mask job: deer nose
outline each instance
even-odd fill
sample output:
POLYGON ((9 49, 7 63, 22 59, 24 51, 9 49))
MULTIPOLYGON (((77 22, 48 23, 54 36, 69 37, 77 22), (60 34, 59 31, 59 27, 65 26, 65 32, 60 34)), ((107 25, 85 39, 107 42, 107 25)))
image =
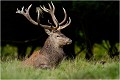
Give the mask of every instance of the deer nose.
POLYGON ((72 40, 70 39, 68 39, 67 45, 72 43, 72 40))

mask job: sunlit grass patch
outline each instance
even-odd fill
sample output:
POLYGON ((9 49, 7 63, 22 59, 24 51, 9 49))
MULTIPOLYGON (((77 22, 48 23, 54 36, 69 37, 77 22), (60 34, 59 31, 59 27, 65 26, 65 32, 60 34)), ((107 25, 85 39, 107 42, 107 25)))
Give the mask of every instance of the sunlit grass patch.
POLYGON ((2 72, 1 77, 3 79, 118 79, 119 75, 119 62, 107 61, 106 62, 104 65, 102 63, 101 65, 99 61, 96 62, 92 61, 90 61, 90 62, 83 59, 76 58, 74 61, 69 60, 65 60, 55 69, 50 69, 52 70, 46 69, 48 70, 44 69, 37 69, 30 67, 24 67, 21 63, 21 61, 16 60, 5 62, 1 62, 1 74, 2 72))

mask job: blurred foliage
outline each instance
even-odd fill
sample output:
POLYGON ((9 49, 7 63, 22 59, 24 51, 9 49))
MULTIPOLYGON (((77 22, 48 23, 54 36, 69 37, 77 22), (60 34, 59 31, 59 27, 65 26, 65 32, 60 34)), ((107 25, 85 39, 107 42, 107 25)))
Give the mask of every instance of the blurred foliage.
MULTIPOLYGON (((109 41, 107 41, 108 43, 106 43, 104 42, 105 40, 103 40, 103 43, 100 44, 96 43, 93 45, 93 50, 92 51, 93 51, 94 58, 93 59, 95 59, 95 60, 109 59, 110 58, 108 54, 108 50, 110 45, 109 43, 109 41), (102 46, 105 46, 105 47, 102 46), (107 47, 105 48, 105 47, 107 47), (107 44, 108 44, 108 45, 107 44), (108 45, 109 45, 109 46, 108 45)), ((75 45, 75 53, 78 54, 77 57, 79 57, 84 59, 85 58, 86 49, 85 49, 81 51, 81 47, 77 45, 75 45)), ((116 43, 116 45, 115 45, 120 53, 120 43, 116 43)), ((119 55, 117 57, 114 58, 119 59, 119 55)))
POLYGON ((13 59, 17 58, 17 47, 13 46, 10 46, 9 44, 3 47, 0 47, 1 49, 1 58, 3 61, 4 57, 7 61, 7 59, 10 60, 8 59, 13 59))
MULTIPOLYGON (((109 46, 109 42, 108 40, 106 44, 105 40, 102 40, 104 41, 100 44, 96 44, 98 43, 94 44, 93 49, 94 58, 93 59, 97 60, 108 59, 109 57, 107 48, 109 48, 108 44, 109 46), (105 49, 103 46, 103 45, 106 47, 105 49)), ((13 46, 12 46, 8 44, 9 45, 7 45, 4 47, 0 47, 1 51, 1 58, 4 62, 5 59, 5 61, 13 59, 17 59, 18 51, 17 52, 17 47, 13 46)), ((74 47, 75 51, 75 52, 77 56, 78 57, 84 59, 85 57, 86 49, 85 49, 81 51, 81 46, 75 45, 78 43, 76 42, 74 46, 75 48, 74 47)), ((30 45, 28 48, 27 46, 26 54, 26 58, 27 58, 30 52, 32 47, 30 45)), ((120 43, 116 43, 115 47, 116 46, 118 50, 119 52, 120 50, 120 43)), ((37 47, 34 51, 38 50, 42 47, 37 47)), ((118 59, 117 57, 116 59, 118 59)))

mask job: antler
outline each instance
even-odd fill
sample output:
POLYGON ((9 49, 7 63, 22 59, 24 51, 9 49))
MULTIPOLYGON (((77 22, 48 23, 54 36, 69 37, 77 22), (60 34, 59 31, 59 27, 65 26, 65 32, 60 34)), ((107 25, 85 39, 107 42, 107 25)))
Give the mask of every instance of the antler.
POLYGON ((67 23, 63 25, 64 22, 66 21, 67 18, 67 13, 66 13, 66 10, 63 8, 63 11, 64 11, 64 18, 63 21, 60 22, 60 24, 56 18, 56 17, 54 13, 55 13, 55 7, 54 4, 51 2, 51 5, 48 3, 49 6, 49 9, 48 9, 43 5, 43 7, 40 5, 41 6, 36 8, 36 10, 38 14, 38 16, 37 16, 37 22, 32 19, 31 16, 29 15, 29 10, 30 10, 30 8, 31 8, 32 4, 27 9, 26 8, 24 13, 24 6, 22 7, 22 10, 20 10, 17 8, 17 10, 16 13, 18 13, 24 15, 28 20, 35 25, 40 25, 42 27, 46 29, 51 29, 52 30, 56 29, 56 30, 60 30, 68 26, 71 23, 71 20, 69 16, 69 21, 67 21, 67 23), (50 14, 55 25, 55 27, 51 26, 51 24, 48 19, 48 22, 50 24, 50 26, 49 25, 43 25, 43 24, 40 24, 40 20, 39 20, 39 17, 41 13, 41 8, 44 11, 50 14), (51 6, 51 5, 53 5, 51 6))
MULTIPOLYGON (((71 20, 69 16, 69 21, 67 21, 67 23, 65 25, 62 25, 66 21, 67 18, 67 13, 66 13, 66 10, 63 8, 64 14, 65 15, 63 21, 61 21, 60 24, 56 18, 54 13, 55 13, 55 7, 54 4, 51 2, 51 5, 48 3, 49 6, 49 9, 48 9, 43 5, 43 7, 42 6, 39 7, 44 10, 42 10, 50 14, 55 25, 55 27, 52 28, 56 28, 57 30, 60 30, 66 27, 71 23, 71 20), (51 5, 53 5, 51 6, 51 5)), ((49 22, 49 23, 51 23, 49 22)))
POLYGON ((61 30, 70 25, 71 21, 71 18, 69 16, 69 21, 66 21, 68 22, 64 25, 58 26, 60 27, 56 30, 61 30))
POLYGON ((67 14, 65 9, 63 7, 64 15, 65 15, 63 21, 60 23, 58 24, 60 25, 58 29, 56 30, 60 30, 63 29, 69 25, 70 25, 71 21, 71 18, 69 16, 69 21, 67 21, 68 22, 64 25, 62 25, 66 20, 67 18, 67 14))
POLYGON ((64 15, 65 15, 63 21, 60 23, 58 24, 61 25, 66 21, 67 15, 66 11, 63 7, 64 15))
MULTIPOLYGON (((18 13, 24 15, 29 21, 35 25, 39 25, 44 28, 47 29, 52 29, 51 26, 48 25, 38 24, 38 22, 34 21, 29 14, 29 11, 32 5, 32 3, 27 9, 26 8, 24 13, 24 7, 23 5, 22 10, 19 10, 18 7, 16 13, 18 13)), ((39 17, 39 12, 40 14, 39 10, 37 10, 38 14, 38 19, 39 17)))
POLYGON ((55 25, 54 29, 55 28, 58 28, 59 24, 57 19, 56 18, 54 12, 55 14, 55 8, 52 2, 51 1, 52 6, 48 3, 50 9, 47 9, 43 4, 43 8, 40 4, 40 8, 44 10, 42 11, 44 11, 50 14, 55 25))

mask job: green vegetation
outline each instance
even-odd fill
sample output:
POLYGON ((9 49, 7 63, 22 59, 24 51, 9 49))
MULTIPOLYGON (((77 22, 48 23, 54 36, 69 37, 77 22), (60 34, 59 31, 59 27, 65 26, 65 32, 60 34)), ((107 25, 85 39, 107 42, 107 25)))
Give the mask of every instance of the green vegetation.
POLYGON ((63 61, 56 69, 48 70, 37 69, 30 67, 24 67, 22 64, 21 66, 21 62, 16 60, 5 62, 1 62, 1 74, 2 72, 1 77, 3 79, 40 79, 38 78, 47 79, 59 79, 57 78, 62 79, 100 79, 98 78, 107 79, 112 79, 117 78, 118 80, 119 76, 119 62, 114 62, 110 60, 105 63, 104 65, 99 62, 100 61, 96 62, 88 62, 82 59, 80 59, 76 58, 75 61, 69 61, 71 60, 65 61, 63 61))
MULTIPOLYGON (((22 62, 16 59, 17 52, 16 52, 17 50, 18 49, 13 46, 8 45, 1 49, 2 50, 1 70, 1 78, 4 79, 119 79, 119 62, 118 57, 114 58, 115 59, 110 59, 108 55, 106 50, 100 45, 99 44, 95 44, 93 49, 94 57, 91 61, 88 61, 84 59, 85 53, 86 50, 84 50, 78 55, 74 61, 68 60, 63 60, 61 64, 55 69, 50 70, 42 69, 37 69, 30 67, 24 67, 24 65, 22 65, 22 62), (104 62, 105 62, 105 64, 101 63, 104 62)), ((76 53, 79 52, 80 48, 77 46, 75 46, 75 49, 76 53)), ((29 46, 26 52, 28 55, 30 48, 30 47, 29 46)), ((118 51, 119 49, 119 44, 116 44, 117 47, 118 45, 118 51)))

